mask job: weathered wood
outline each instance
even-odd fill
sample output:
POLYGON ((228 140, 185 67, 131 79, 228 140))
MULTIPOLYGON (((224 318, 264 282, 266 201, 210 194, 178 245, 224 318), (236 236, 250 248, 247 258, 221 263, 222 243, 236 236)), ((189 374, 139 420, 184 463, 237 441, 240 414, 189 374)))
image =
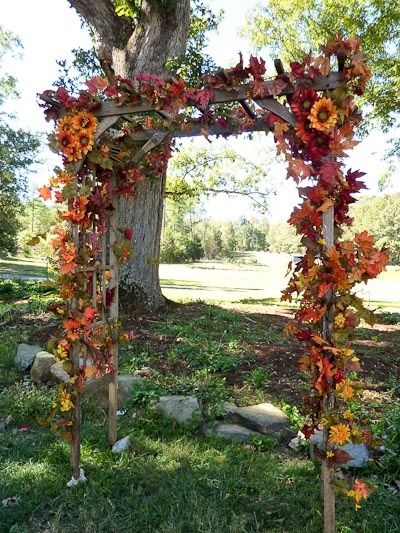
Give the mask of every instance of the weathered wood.
MULTIPOLYGON (((108 441, 111 446, 117 441, 117 419, 118 379, 118 343, 116 342, 112 348, 112 361, 113 371, 108 389, 108 441)), ((112 281, 112 287, 114 290, 114 297, 110 307, 110 320, 117 320, 119 311, 118 294, 119 276, 117 259, 113 251, 112 245, 116 237, 114 228, 116 227, 118 220, 118 209, 119 201, 118 198, 113 201, 115 202, 113 215, 111 216, 109 228, 109 262, 114 265, 112 281)), ((115 176, 112 183, 112 187, 117 187, 117 182, 115 176)))
POLYGON ((112 376, 111 372, 97 378, 93 378, 86 382, 84 386, 80 389, 80 393, 79 395, 82 401, 87 399, 101 389, 105 387, 112 381, 112 376))
POLYGON ((281 118, 293 126, 296 124, 296 120, 295 116, 291 113, 289 109, 281 104, 276 100, 271 97, 265 99, 255 100, 256 103, 261 107, 273 113, 281 118))
MULTIPOLYGON (((119 116, 127 114, 132 114, 150 112, 157 112, 163 110, 158 108, 146 98, 142 96, 142 101, 140 104, 119 106, 114 102, 104 102, 99 110, 94 111, 94 115, 99 118, 109 116, 119 116)), ((228 90, 218 89, 214 91, 214 98, 210 101, 210 105, 213 104, 226 103, 249 99, 249 96, 251 88, 249 84, 244 84, 233 90, 228 90)), ((332 89, 344 85, 343 73, 338 72, 334 72, 326 77, 317 77, 310 81, 310 87, 317 91, 332 89)), ((296 89, 289 83, 277 96, 292 94, 296 89)), ((274 79, 264 82, 266 95, 273 90, 274 79)))
POLYGON ((244 109, 248 116, 254 120, 257 116, 256 114, 250 107, 246 101, 247 100, 239 100, 239 102, 243 109, 244 109))
MULTIPOLYGON (((334 533, 336 529, 335 508, 335 496, 332 485, 334 477, 334 472, 332 468, 328 466, 327 462, 324 460, 321 467, 321 480, 323 497, 324 511, 324 533, 334 533)), ((327 252, 334 246, 334 208, 333 206, 323 213, 323 238, 325 242, 324 246, 327 252)), ((327 342, 332 342, 332 323, 333 319, 332 314, 333 293, 331 289, 326 296, 325 300, 328 306, 327 311, 323 319, 323 327, 322 336, 327 342)), ((325 411, 334 406, 334 397, 332 392, 328 392, 327 396, 324 401, 323 410, 325 411)), ((323 430, 323 439, 322 446, 324 451, 329 450, 328 441, 328 432, 325 427, 323 430)))
MULTIPOLYGON (((73 420, 73 426, 71 434, 72 438, 71 449, 71 471, 72 477, 76 480, 80 478, 80 442, 81 420, 80 397, 78 395, 72 398, 74 404, 72 422, 73 420)), ((76 248, 79 249, 79 228, 75 225, 71 224, 72 240, 76 248)), ((72 362, 75 368, 79 368, 79 353, 77 347, 73 346, 71 354, 72 362)), ((76 298, 72 298, 71 307, 74 311, 77 307, 77 303, 76 298)))
POLYGON ((274 59, 274 66, 276 71, 278 75, 283 75, 284 73, 284 68, 282 62, 279 58, 275 58, 277 59, 274 59))

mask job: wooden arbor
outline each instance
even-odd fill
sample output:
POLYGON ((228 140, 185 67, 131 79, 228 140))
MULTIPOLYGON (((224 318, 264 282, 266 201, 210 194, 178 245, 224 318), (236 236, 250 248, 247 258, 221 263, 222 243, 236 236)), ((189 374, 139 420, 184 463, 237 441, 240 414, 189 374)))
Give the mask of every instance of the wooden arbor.
MULTIPOLYGON (((85 219, 88 212, 96 212, 95 207, 85 208, 89 201, 88 188, 94 200, 105 177, 96 173, 96 165, 92 165, 87 178, 80 171, 90 159, 90 149, 109 129, 118 131, 118 121, 137 124, 137 117, 162 116, 161 127, 125 127, 131 140, 143 144, 130 158, 131 165, 139 164, 151 151, 170 138, 203 135, 228 135, 246 132, 272 130, 287 158, 297 180, 317 176, 319 186, 312 188, 314 206, 306 199, 302 214, 308 250, 301 266, 304 272, 302 284, 306 276, 313 289, 307 296, 299 318, 319 325, 322 337, 305 332, 307 340, 315 344, 316 369, 321 368, 313 387, 324 399, 323 411, 334 406, 332 374, 334 354, 341 353, 334 345, 332 334, 334 318, 339 318, 338 325, 344 320, 344 315, 333 317, 333 301, 336 278, 332 277, 332 270, 340 250, 334 239, 334 225, 344 222, 348 204, 352 201, 350 193, 357 192, 357 178, 350 173, 347 183, 333 158, 343 152, 346 135, 350 140, 357 118, 351 95, 344 103, 343 92, 336 95, 342 114, 342 130, 333 132, 339 114, 331 99, 317 96, 317 91, 332 91, 351 82, 359 92, 367 71, 359 56, 354 55, 343 71, 346 57, 339 45, 338 50, 338 71, 325 76, 317 74, 330 71, 328 56, 317 61, 294 65, 295 74, 285 74, 279 61, 274 62, 279 76, 275 80, 263 81, 260 62, 252 72, 255 81, 248 84, 241 83, 244 68, 233 69, 235 83, 227 87, 225 71, 214 83, 213 90, 182 89, 177 82, 159 97, 160 82, 155 91, 151 86, 151 97, 141 93, 128 81, 128 93, 123 93, 124 101, 97 101, 90 109, 98 121, 97 130, 90 141, 87 132, 88 116, 84 117, 81 127, 86 129, 84 134, 78 132, 81 146, 79 156, 70 142, 68 129, 76 126, 77 110, 86 108, 83 102, 61 95, 43 94, 42 98, 56 113, 67 132, 58 125, 58 143, 67 160, 77 162, 70 172, 76 177, 73 185, 77 203, 68 189, 68 205, 72 207, 64 218, 73 221, 72 245, 75 256, 89 247, 92 257, 87 265, 77 264, 65 270, 74 273, 78 270, 85 273, 83 294, 91 293, 91 306, 83 310, 82 303, 73 298, 70 309, 79 311, 63 324, 69 331, 67 337, 73 340, 72 358, 76 367, 84 367, 74 401, 72 447, 72 474, 75 481, 80 478, 79 454, 80 416, 79 400, 106 384, 109 388, 109 438, 111 445, 116 440, 117 358, 117 342, 113 344, 111 364, 106 361, 94 380, 86 380, 93 375, 81 355, 90 355, 90 349, 101 352, 96 346, 85 341, 85 332, 112 326, 118 320, 118 274, 114 236, 117 228, 111 219, 99 221, 97 216, 85 219), (227 104, 241 109, 241 120, 230 123, 226 120, 207 121, 209 107, 215 110, 227 104), (198 117, 191 112, 179 121, 179 108, 190 107, 198 109, 198 117), (100 227, 102 242, 98 248, 92 243, 97 241, 94 231, 100 227), (62 122, 67 108, 72 116, 70 124, 62 122), (199 93, 207 98, 201 105, 196 97, 199 93), (314 101, 319 108, 318 115, 312 116, 314 101), (283 138, 291 125, 292 138, 283 138), (164 104, 167 100, 171 103, 173 93, 175 107, 164 104), (105 304, 113 291, 112 305, 105 304), (312 278, 307 274, 312 264, 314 269, 312 278), (286 156, 290 149, 295 156, 286 156), (82 157, 83 140, 86 148, 82 157), (305 110, 298 107, 306 103, 305 110), (339 211, 334 213, 336 203, 339 211)), ((334 522, 334 500, 330 482, 332 462, 325 459, 323 463, 324 495, 326 524, 334 522)), ((111 160, 119 161, 121 146, 111 140, 105 150, 111 154, 106 168, 113 168, 111 160)), ((368 243, 361 252, 368 255, 371 249, 368 243)), ((115 205, 107 207, 108 212, 116 212, 115 205)), ((118 90, 112 86, 112 94, 119 96, 118 90)), ((325 430, 325 452, 329 434, 325 430)), ((109 336, 103 340, 105 344, 113 339, 109 336)), ((119 187, 115 182, 107 190, 119 187)), ((356 43, 346 43, 350 50, 356 43)), ((93 101, 86 99, 84 103, 92 105, 93 101)), ((291 291, 297 290, 295 281, 291 291)))

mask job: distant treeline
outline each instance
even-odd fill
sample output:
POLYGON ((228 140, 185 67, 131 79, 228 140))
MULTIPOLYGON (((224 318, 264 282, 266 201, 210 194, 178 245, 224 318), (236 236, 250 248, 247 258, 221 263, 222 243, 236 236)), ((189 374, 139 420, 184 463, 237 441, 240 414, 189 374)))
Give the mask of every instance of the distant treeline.
MULTIPOLYGON (((186 206, 168 199, 161 244, 160 261, 166 263, 178 263, 195 261, 201 259, 216 259, 235 258, 236 252, 251 251, 265 251, 291 253, 302 250, 300 241, 293 228, 287 223, 271 224, 266 217, 260 218, 241 218, 236 221, 223 222, 206 219, 204 212, 195 205, 186 206)), ((390 264, 400 265, 400 193, 378 196, 365 196, 352 206, 350 212, 354 220, 352 229, 345 234, 343 238, 352 238, 355 232, 366 230, 375 236, 378 246, 387 248, 390 254, 390 264)), ((56 224, 56 209, 45 206, 40 200, 24 203, 19 219, 18 246, 20 254, 51 259, 50 240, 56 224), (38 244, 32 247, 26 243, 39 234, 43 235, 38 244)))
MULTIPOLYGON (((160 262, 177 263, 195 261, 201 259, 233 258, 236 252, 249 251, 268 251, 282 253, 293 253, 301 250, 300 241, 292 226, 285 222, 274 224, 269 223, 267 218, 241 218, 236 221, 222 222, 204 219, 204 213, 198 212, 194 206, 189 208, 167 200, 166 216, 161 246, 160 262)), ((400 193, 378 196, 365 196, 352 206, 350 212, 354 220, 352 229, 345 234, 343 238, 352 238, 355 232, 366 230, 375 236, 378 246, 387 248, 390 254, 390 264, 400 265, 400 193)))

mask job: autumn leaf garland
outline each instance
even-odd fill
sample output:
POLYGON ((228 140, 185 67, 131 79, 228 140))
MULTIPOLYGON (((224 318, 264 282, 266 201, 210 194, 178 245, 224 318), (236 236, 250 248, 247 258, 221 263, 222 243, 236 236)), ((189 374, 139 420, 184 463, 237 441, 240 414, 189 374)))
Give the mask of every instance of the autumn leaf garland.
MULTIPOLYGON (((61 386, 55 424, 66 437, 73 424, 72 412, 75 397, 87 377, 110 371, 110 350, 116 341, 116 333, 105 328, 87 333, 86 327, 112 303, 114 288, 108 286, 105 300, 92 307, 90 295, 95 291, 92 274, 82 272, 85 266, 94 264, 101 249, 100 239, 106 230, 115 195, 129 196, 135 193, 136 184, 144 179, 156 179, 164 173, 171 151, 168 141, 149 153, 137 164, 130 163, 137 147, 130 137, 131 133, 141 130, 148 132, 159 128, 190 130, 193 106, 202 112, 197 120, 205 137, 213 124, 237 133, 252 129, 255 121, 238 105, 231 113, 209 106, 218 88, 235 92, 243 83, 248 82, 249 98, 264 98, 278 95, 290 84, 294 89, 283 104, 296 117, 294 127, 273 113, 260 111, 266 127, 273 131, 277 152, 286 158, 289 177, 298 183, 302 202, 293 212, 289 221, 301 235, 306 252, 294 269, 283 298, 290 300, 296 295, 302 297, 294 321, 288 323, 285 331, 305 343, 305 352, 300 361, 300 368, 310 376, 311 392, 305 403, 310 420, 303 432, 309 437, 318 427, 325 427, 329 437, 329 448, 322 457, 331 466, 339 466, 350 459, 336 447, 346 443, 370 439, 370 434, 357 426, 351 404, 358 398, 360 386, 353 376, 360 371, 359 361, 350 345, 352 334, 361 319, 372 322, 373 316, 353 292, 355 285, 377 276, 385 268, 387 253, 375 248, 372 237, 365 232, 358 234, 352 242, 342 239, 343 227, 352 223, 347 209, 363 186, 361 171, 345 170, 343 159, 356 142, 352 135, 361 118, 354 97, 361 94, 370 75, 356 38, 347 39, 337 36, 322 49, 322 54, 316 57, 309 55, 301 61, 291 63, 289 72, 265 83, 265 62, 252 56, 246 68, 241 55, 238 65, 205 76, 203 88, 188 88, 182 79, 166 79, 143 72, 128 80, 117 77, 113 84, 98 76, 87 82, 88 92, 82 91, 78 97, 73 97, 63 88, 45 94, 58 104, 44 103, 46 117, 57 120, 52 144, 63 156, 65 168, 50 179, 50 185, 39 188, 40 197, 47 200, 54 196, 56 202, 66 208, 60 210, 60 218, 69 223, 69 229, 60 226, 53 242, 60 261, 59 288, 63 302, 54 309, 63 317, 63 334, 53 342, 53 351, 70 375, 70 382, 61 386), (120 105, 136 105, 144 100, 169 113, 173 120, 169 122, 154 116, 138 117, 135 122, 123 125, 117 138, 104 134, 95 142, 97 120, 93 113, 106 98, 120 105), (346 53, 343 71, 343 86, 322 93, 312 89, 313 79, 330 74, 332 55, 346 53), (324 213, 334 208, 335 244, 328 250, 322 230, 324 213), (70 357, 72 350, 82 350, 83 345, 92 355, 94 367, 73 368, 70 357), (322 324, 328 311, 331 330, 330 340, 321 338, 322 324), (334 395, 335 407, 327 412, 323 407, 327 395, 334 395), (72 238, 73 228, 86 237, 77 245, 72 238), (75 175, 74 164, 81 161, 80 169, 75 175), (69 303, 73 300, 79 304, 72 310, 69 303)), ((117 237, 111 246, 119 262, 129 259, 132 234, 128 228, 114 228, 117 237)), ((354 499, 357 508, 370 491, 368 485, 358 480, 341 492, 354 499)))

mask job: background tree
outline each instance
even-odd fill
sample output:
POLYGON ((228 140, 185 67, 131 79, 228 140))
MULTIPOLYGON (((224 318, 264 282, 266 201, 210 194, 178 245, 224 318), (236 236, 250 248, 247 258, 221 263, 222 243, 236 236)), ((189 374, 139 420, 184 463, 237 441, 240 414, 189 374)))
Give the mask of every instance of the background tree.
POLYGON ((298 252, 302 249, 300 241, 300 236, 296 234, 295 228, 286 222, 281 222, 283 223, 272 224, 269 229, 267 237, 269 251, 280 253, 289 253, 298 252))
POLYGON ((379 247, 383 246, 388 249, 390 256, 390 264, 396 265, 400 265, 400 193, 388 194, 381 196, 366 196, 362 198, 355 204, 351 207, 350 214, 354 219, 354 223, 347 236, 351 238, 355 233, 366 230, 375 236, 379 247))
MULTIPOLYGON (((145 71, 164 75, 168 73, 167 63, 173 69, 185 66, 179 58, 186 60, 186 75, 202 70, 201 49, 206 43, 204 32, 214 20, 210 11, 204 8, 203 12, 197 11, 196 17, 205 20, 205 24, 198 24, 197 31, 190 29, 190 20, 197 20, 191 11, 190 0, 99 0, 94 3, 90 0, 67 0, 88 25, 93 36, 96 55, 104 72, 111 80, 116 74, 128 79, 138 72, 145 71), (196 68, 188 69, 190 56, 185 55, 188 38, 200 35, 204 37, 188 50, 196 53, 196 68)), ((123 304, 144 306, 156 308, 164 303, 159 281, 158 264, 165 184, 165 178, 155 181, 146 180, 138 185, 135 196, 130 199, 122 213, 120 224, 133 228, 135 252, 131 261, 121 269, 121 300, 123 304)), ((193 8, 202 4, 198 1, 194 1, 193 8)))
MULTIPOLYGON (((19 228, 18 215, 21 209, 21 196, 25 192, 28 174, 31 166, 35 161, 39 141, 37 137, 25 131, 13 127, 12 116, 0 108, 1 121, 0 126, 0 253, 17 253, 17 235, 19 228)), ((16 56, 21 45, 17 38, 12 33, 5 31, 0 25, 0 63, 8 53, 16 56)), ((17 97, 16 80, 9 74, 0 71, 0 107, 8 98, 17 97)))
MULTIPOLYGON (((400 40, 400 3, 395 1, 379 0, 321 0, 317 2, 313 0, 267 0, 260 3, 258 8, 247 15, 247 22, 243 32, 248 35, 253 45, 259 48, 266 46, 285 62, 296 60, 311 49, 315 49, 335 34, 341 33, 346 36, 357 35, 362 38, 362 48, 367 57, 373 75, 361 102, 365 104, 364 113, 368 126, 380 124, 387 131, 399 122, 399 98, 400 76, 399 60, 400 40)), ((400 155, 400 141, 397 136, 392 143, 400 155)))
POLYGON ((186 197, 192 197, 198 200, 224 194, 228 197, 241 196, 250 200, 251 207, 255 210, 264 213, 268 211, 268 202, 275 193, 273 181, 271 177, 272 155, 268 152, 261 157, 257 163, 228 147, 220 148, 196 148, 195 144, 191 143, 178 151, 170 161, 166 190, 167 196, 172 197, 176 200, 186 197))

